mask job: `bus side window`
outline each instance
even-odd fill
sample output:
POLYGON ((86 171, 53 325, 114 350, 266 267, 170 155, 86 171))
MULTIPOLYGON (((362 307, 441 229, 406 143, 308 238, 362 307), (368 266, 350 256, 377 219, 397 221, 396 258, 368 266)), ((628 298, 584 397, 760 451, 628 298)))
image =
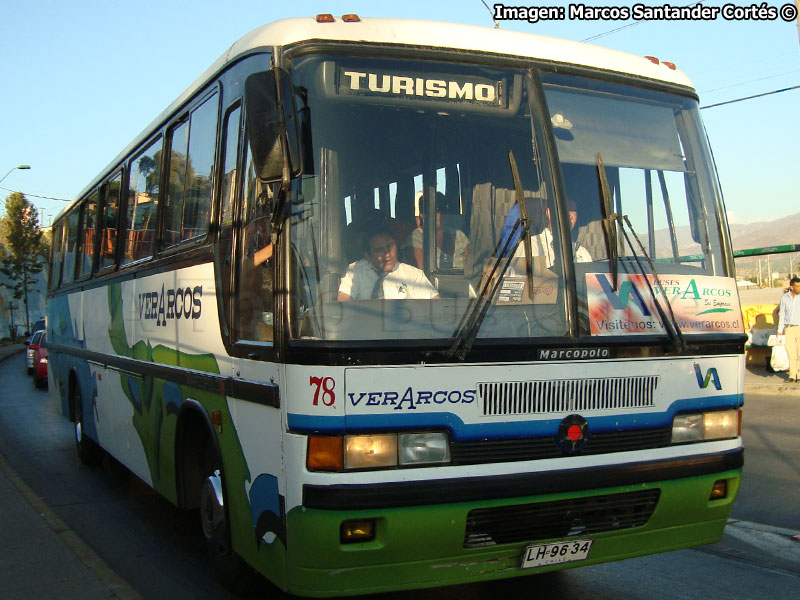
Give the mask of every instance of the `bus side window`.
POLYGON ((90 276, 93 266, 96 229, 96 217, 99 194, 99 190, 95 189, 82 204, 82 220, 81 233, 79 237, 77 253, 78 269, 78 278, 90 276))
POLYGON ((104 199, 102 209, 99 215, 100 220, 98 231, 100 235, 98 265, 98 272, 114 266, 116 258, 117 233, 119 214, 119 202, 121 187, 122 173, 118 172, 115 177, 106 184, 103 191, 104 199))
POLYGON ((64 284, 71 283, 74 279, 76 255, 76 248, 78 240, 79 207, 75 207, 69 214, 66 219, 66 230, 64 235, 65 241, 64 243, 65 247, 63 261, 62 277, 61 282, 64 284))
POLYGON ((125 248, 122 260, 123 264, 152 256, 155 240, 156 215, 160 196, 159 186, 161 174, 160 164, 162 149, 162 139, 159 137, 130 162, 128 175, 129 189, 127 195, 127 209, 125 215, 125 248))
POLYGON ((237 315, 238 323, 238 339, 271 342, 274 338, 274 307, 273 290, 275 254, 270 221, 274 189, 272 185, 260 183, 256 177, 251 155, 248 151, 246 188, 241 210, 242 231, 239 250, 238 305, 237 315))
POLYGON ((57 288, 60 282, 62 251, 62 235, 64 222, 61 221, 53 226, 51 252, 51 258, 49 268, 48 288, 52 290, 57 288))
POLYGON ((188 119, 173 129, 171 135, 168 195, 166 199, 166 211, 164 238, 164 246, 171 246, 187 240, 204 236, 209 231, 213 183, 214 160, 217 126, 218 95, 215 94, 191 112, 188 119))
POLYGON ((235 262, 233 247, 236 198, 241 188, 239 164, 239 154, 241 110, 241 106, 237 103, 234 107, 228 110, 223 121, 223 129, 222 138, 224 144, 220 155, 223 164, 222 185, 219 214, 219 266, 221 294, 225 308, 223 312, 225 320, 222 326, 227 338, 232 328, 232 316, 235 312, 232 306, 233 291, 231 287, 233 266, 235 262))

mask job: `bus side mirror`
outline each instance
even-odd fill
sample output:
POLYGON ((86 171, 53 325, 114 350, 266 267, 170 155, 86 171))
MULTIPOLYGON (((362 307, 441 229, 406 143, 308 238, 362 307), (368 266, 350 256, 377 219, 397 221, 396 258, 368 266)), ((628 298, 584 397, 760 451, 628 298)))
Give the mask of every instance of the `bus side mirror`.
POLYGON ((293 90, 288 74, 282 68, 253 74, 245 80, 245 108, 249 143, 258 179, 263 182, 283 180, 298 176, 301 171, 298 126, 293 90))

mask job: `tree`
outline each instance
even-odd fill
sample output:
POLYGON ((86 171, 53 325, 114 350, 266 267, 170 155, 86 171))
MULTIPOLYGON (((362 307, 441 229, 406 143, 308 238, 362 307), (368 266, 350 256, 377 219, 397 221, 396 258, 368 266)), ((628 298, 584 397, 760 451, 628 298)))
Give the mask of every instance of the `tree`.
POLYGON ((14 299, 23 299, 25 305, 26 323, 26 330, 30 331, 30 321, 28 307, 28 295, 35 283, 36 277, 44 268, 48 251, 47 245, 43 242, 43 235, 39 227, 37 211, 32 203, 21 192, 15 192, 7 196, 5 203, 5 216, 0 222, 0 226, 5 242, 5 247, 0 246, 0 273, 9 279, 14 299))

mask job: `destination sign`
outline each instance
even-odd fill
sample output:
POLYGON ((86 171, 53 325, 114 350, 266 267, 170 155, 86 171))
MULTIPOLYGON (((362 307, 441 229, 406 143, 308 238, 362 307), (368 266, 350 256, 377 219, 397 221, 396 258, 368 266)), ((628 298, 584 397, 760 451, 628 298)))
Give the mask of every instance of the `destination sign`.
POLYGON ((444 75, 415 73, 410 71, 402 71, 373 68, 354 68, 339 65, 337 69, 337 94, 342 95, 424 100, 501 108, 505 107, 505 81, 479 77, 450 74, 444 75))

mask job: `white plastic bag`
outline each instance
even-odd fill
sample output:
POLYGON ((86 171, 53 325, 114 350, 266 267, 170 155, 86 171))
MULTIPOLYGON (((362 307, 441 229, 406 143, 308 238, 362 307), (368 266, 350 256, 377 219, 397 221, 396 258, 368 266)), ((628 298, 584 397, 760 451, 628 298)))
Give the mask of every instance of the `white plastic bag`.
POLYGON ((771 369, 776 372, 789 370, 789 360, 785 345, 773 345, 770 362, 771 369))

